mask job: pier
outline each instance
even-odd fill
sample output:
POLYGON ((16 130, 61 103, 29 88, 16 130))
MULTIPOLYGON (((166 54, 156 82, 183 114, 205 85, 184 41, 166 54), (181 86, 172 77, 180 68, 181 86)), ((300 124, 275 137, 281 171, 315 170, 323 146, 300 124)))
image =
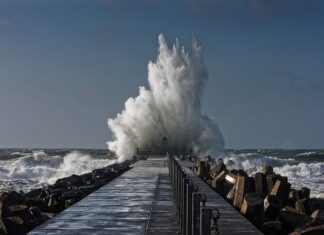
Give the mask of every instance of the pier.
POLYGON ((59 234, 117 234, 153 234, 157 235, 180 234, 196 235, 215 234, 225 235, 230 234, 241 234, 252 235, 263 234, 202 180, 193 173, 192 169, 193 163, 189 161, 170 156, 149 156, 147 160, 140 160, 133 164, 131 169, 72 206, 62 212, 55 217, 31 231, 30 235, 46 234, 50 235, 59 234))

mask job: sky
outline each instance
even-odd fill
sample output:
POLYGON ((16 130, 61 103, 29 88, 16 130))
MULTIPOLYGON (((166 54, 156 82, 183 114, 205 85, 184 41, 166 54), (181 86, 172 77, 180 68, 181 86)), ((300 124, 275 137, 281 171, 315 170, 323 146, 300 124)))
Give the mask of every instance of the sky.
POLYGON ((147 63, 156 59, 159 33, 163 33, 170 45, 178 38, 189 50, 194 37, 202 45, 209 78, 203 97, 203 112, 214 118, 222 131, 227 148, 324 148, 324 29, 324 0, 230 0, 226 1, 212 0, 189 0, 185 1, 147 0, 0 0, 0 147, 73 148, 106 148, 106 143, 111 137, 107 125, 107 118, 113 118, 122 111, 127 98, 137 96, 139 86, 147 86, 147 63))

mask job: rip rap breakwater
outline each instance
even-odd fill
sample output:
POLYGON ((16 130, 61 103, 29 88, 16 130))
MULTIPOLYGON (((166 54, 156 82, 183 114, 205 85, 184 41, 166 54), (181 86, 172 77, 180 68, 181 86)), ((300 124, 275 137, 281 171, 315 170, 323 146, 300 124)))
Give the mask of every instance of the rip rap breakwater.
POLYGON ((33 190, 27 193, 13 191, 0 193, 0 234, 19 235, 25 234, 67 208, 74 204, 120 175, 130 169, 131 161, 127 161, 119 164, 113 164, 103 168, 97 169, 89 173, 81 175, 72 175, 68 177, 59 179, 52 185, 46 187, 33 190))
POLYGON ((250 176, 242 169, 233 169, 229 170, 226 168, 233 168, 230 161, 226 166, 221 158, 217 162, 213 159, 207 156, 205 161, 195 157, 189 159, 194 162, 194 173, 205 181, 209 185, 219 193, 239 211, 244 215, 265 234, 324 234, 324 204, 323 199, 310 198, 310 190, 305 187, 298 189, 293 189, 288 181, 288 178, 274 172, 271 166, 263 166, 260 171, 250 176))

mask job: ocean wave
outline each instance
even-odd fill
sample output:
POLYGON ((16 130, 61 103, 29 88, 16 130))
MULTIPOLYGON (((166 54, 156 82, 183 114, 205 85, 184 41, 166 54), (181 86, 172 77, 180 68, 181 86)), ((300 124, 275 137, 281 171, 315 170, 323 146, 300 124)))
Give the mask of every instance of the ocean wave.
POLYGON ((37 151, 34 151, 30 154, 11 160, 1 161, 0 172, 0 189, 5 190, 18 190, 29 191, 30 189, 54 183, 58 179, 74 174, 83 174, 91 171, 97 168, 100 168, 111 164, 116 160, 106 159, 95 159, 90 155, 75 151, 69 153, 64 156, 59 155, 51 156, 47 155, 42 149, 37 151))
POLYGON ((230 160, 234 162, 234 166, 231 168, 240 168, 244 169, 247 173, 252 174, 260 170, 261 166, 265 165, 269 165, 274 167, 274 171, 277 173, 288 177, 289 181, 292 185, 292 187, 296 188, 307 187, 311 189, 311 196, 316 197, 324 197, 324 162, 313 162, 309 163, 296 161, 295 159, 291 158, 282 158, 271 156, 265 156, 246 153, 236 154, 230 153, 224 157, 224 162, 228 162, 230 160))

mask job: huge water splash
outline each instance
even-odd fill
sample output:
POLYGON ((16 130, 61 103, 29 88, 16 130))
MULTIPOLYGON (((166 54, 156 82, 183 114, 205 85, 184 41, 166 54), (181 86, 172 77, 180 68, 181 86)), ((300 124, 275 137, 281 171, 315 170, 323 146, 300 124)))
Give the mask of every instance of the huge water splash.
POLYGON ((137 148, 150 148, 156 150, 161 148, 161 141, 164 136, 168 138, 168 149, 191 148, 196 152, 207 154, 222 151, 224 147, 224 141, 221 133, 215 121, 201 112, 201 98, 204 87, 207 80, 207 72, 203 62, 201 48, 194 39, 192 47, 192 53, 187 53, 177 40, 173 47, 169 48, 162 34, 159 37, 159 53, 156 62, 149 62, 148 67, 148 74, 149 88, 139 87, 139 95, 135 98, 130 98, 126 101, 124 110, 114 119, 108 119, 108 125, 113 134, 113 140, 107 143, 110 150, 115 152, 119 156, 119 160, 123 160, 133 156, 137 148))

